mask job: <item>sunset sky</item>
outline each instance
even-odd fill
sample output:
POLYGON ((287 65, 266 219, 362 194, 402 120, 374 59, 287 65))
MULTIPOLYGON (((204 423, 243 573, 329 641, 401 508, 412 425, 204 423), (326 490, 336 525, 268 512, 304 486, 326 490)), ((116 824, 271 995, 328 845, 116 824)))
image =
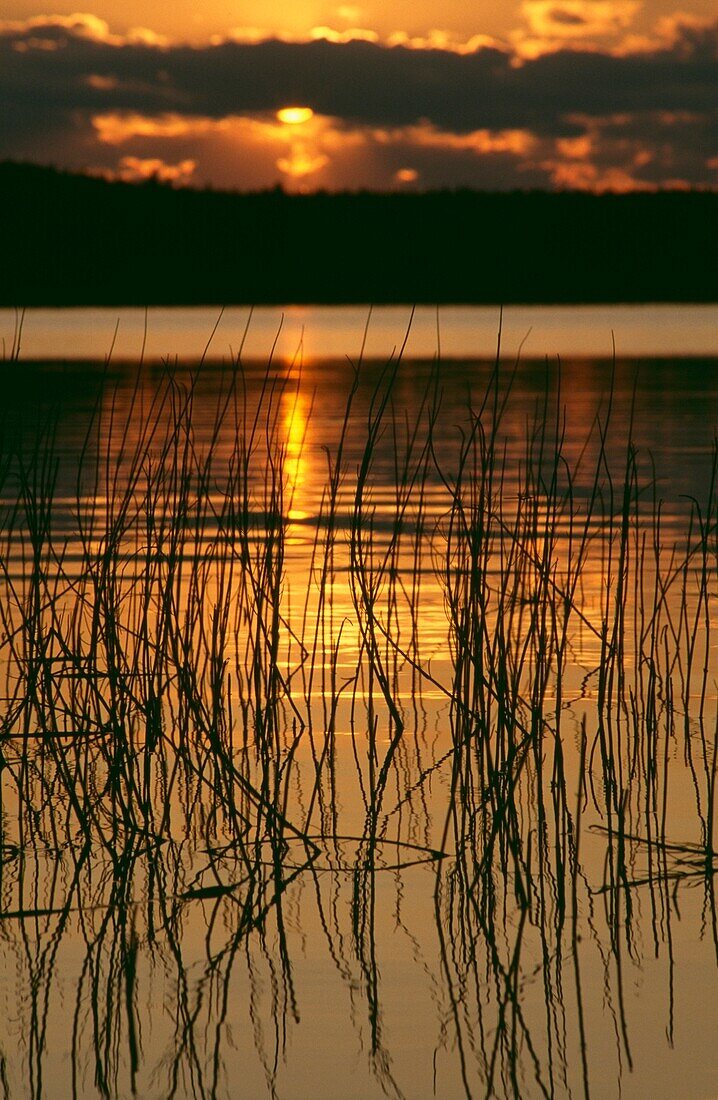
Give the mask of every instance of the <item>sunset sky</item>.
POLYGON ((198 0, 103 0, 79 15, 73 3, 56 2, 43 12, 33 3, 5 0, 0 28, 0 159, 25 160, 134 180, 153 175, 183 183, 250 190, 282 184, 286 189, 420 189, 438 187, 615 189, 718 185, 718 22, 714 0, 687 0, 678 8, 668 0, 538 0, 504 4, 459 0, 325 2, 198 0))

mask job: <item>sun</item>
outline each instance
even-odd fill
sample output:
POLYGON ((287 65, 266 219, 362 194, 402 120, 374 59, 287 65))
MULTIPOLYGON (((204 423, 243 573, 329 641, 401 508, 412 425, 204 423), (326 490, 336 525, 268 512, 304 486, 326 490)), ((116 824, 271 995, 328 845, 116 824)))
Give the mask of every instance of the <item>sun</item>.
POLYGON ((281 122, 288 125, 299 125, 308 121, 313 117, 314 113, 310 107, 302 106, 289 106, 276 111, 276 118, 281 122))

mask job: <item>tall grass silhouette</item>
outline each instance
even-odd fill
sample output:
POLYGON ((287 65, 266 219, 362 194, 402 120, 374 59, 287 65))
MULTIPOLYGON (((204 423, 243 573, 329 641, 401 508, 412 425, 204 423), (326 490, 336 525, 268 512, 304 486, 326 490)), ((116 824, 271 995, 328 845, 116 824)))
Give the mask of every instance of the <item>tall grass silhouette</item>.
MULTIPOLYGON (((714 615, 717 542, 716 446, 705 499, 689 502, 682 539, 667 538, 655 473, 628 438, 616 464, 610 399, 578 451, 569 447, 561 386, 546 386, 518 440, 511 405, 515 371, 498 357, 482 393, 469 393, 452 451, 438 444, 444 367, 435 363, 408 413, 402 351, 381 367, 358 359, 347 365, 345 397, 314 512, 297 515, 295 495, 312 405, 300 438, 288 443, 286 423, 302 386, 301 348, 294 363, 165 365, 140 364, 132 383, 108 361, 78 452, 66 453, 52 400, 21 402, 24 420, 7 411, 0 436, 0 558, 1 794, 0 935, 22 978, 22 1049, 1 1051, 4 1094, 47 1096, 58 973, 72 973, 72 1009, 64 1040, 76 1095, 232 1095, 232 994, 242 970, 255 1049, 270 1095, 277 1094, 288 1041, 301 1016, 294 955, 298 897, 310 898, 332 965, 365 1013, 361 1038, 378 1095, 407 1096, 386 1029, 377 938, 389 881, 401 898, 408 868, 417 867, 434 915, 436 955, 427 968, 438 998, 436 1049, 455 1059, 458 1095, 475 1096, 591 1095, 596 1018, 610 1019, 618 1074, 633 1061, 624 993, 624 968, 640 960, 647 926, 655 953, 672 952, 677 889, 700 883, 705 924, 718 950, 714 881, 716 738, 714 615), (673 788, 691 791, 692 816, 674 836, 670 801, 673 788), (426 624, 429 608, 443 607, 443 644, 426 624), (599 966, 601 994, 585 997, 585 970, 599 966), (169 1002, 164 1029, 151 1018, 169 1002), (162 1049, 147 1038, 157 1026, 162 1049)), ((411 918, 396 901, 396 927, 412 937, 411 918)))

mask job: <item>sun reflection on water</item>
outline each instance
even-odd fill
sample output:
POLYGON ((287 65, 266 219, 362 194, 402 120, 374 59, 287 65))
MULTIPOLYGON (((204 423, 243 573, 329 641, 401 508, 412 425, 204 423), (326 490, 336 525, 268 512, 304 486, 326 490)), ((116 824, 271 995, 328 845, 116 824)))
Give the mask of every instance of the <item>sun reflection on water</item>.
POLYGON ((306 447, 310 419, 311 403, 309 399, 299 388, 283 393, 281 401, 282 429, 284 442, 285 514, 290 521, 301 522, 311 517, 306 489, 310 468, 306 447))

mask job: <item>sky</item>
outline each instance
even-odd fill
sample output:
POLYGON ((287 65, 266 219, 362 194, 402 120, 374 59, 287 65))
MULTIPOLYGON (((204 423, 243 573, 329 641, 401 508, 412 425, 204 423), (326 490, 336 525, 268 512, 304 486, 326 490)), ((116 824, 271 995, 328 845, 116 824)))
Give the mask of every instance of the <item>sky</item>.
POLYGON ((345 3, 256 0, 252 4, 222 0, 99 0, 85 13, 57 0, 44 9, 23 0, 4 0, 0 22, 0 159, 22 160, 129 180, 152 177, 190 186, 256 190, 281 184, 286 190, 418 190, 445 187, 617 190, 718 186, 718 17, 714 0, 686 0, 678 7, 669 0, 521 0, 501 4, 478 0, 349 0, 345 3))

